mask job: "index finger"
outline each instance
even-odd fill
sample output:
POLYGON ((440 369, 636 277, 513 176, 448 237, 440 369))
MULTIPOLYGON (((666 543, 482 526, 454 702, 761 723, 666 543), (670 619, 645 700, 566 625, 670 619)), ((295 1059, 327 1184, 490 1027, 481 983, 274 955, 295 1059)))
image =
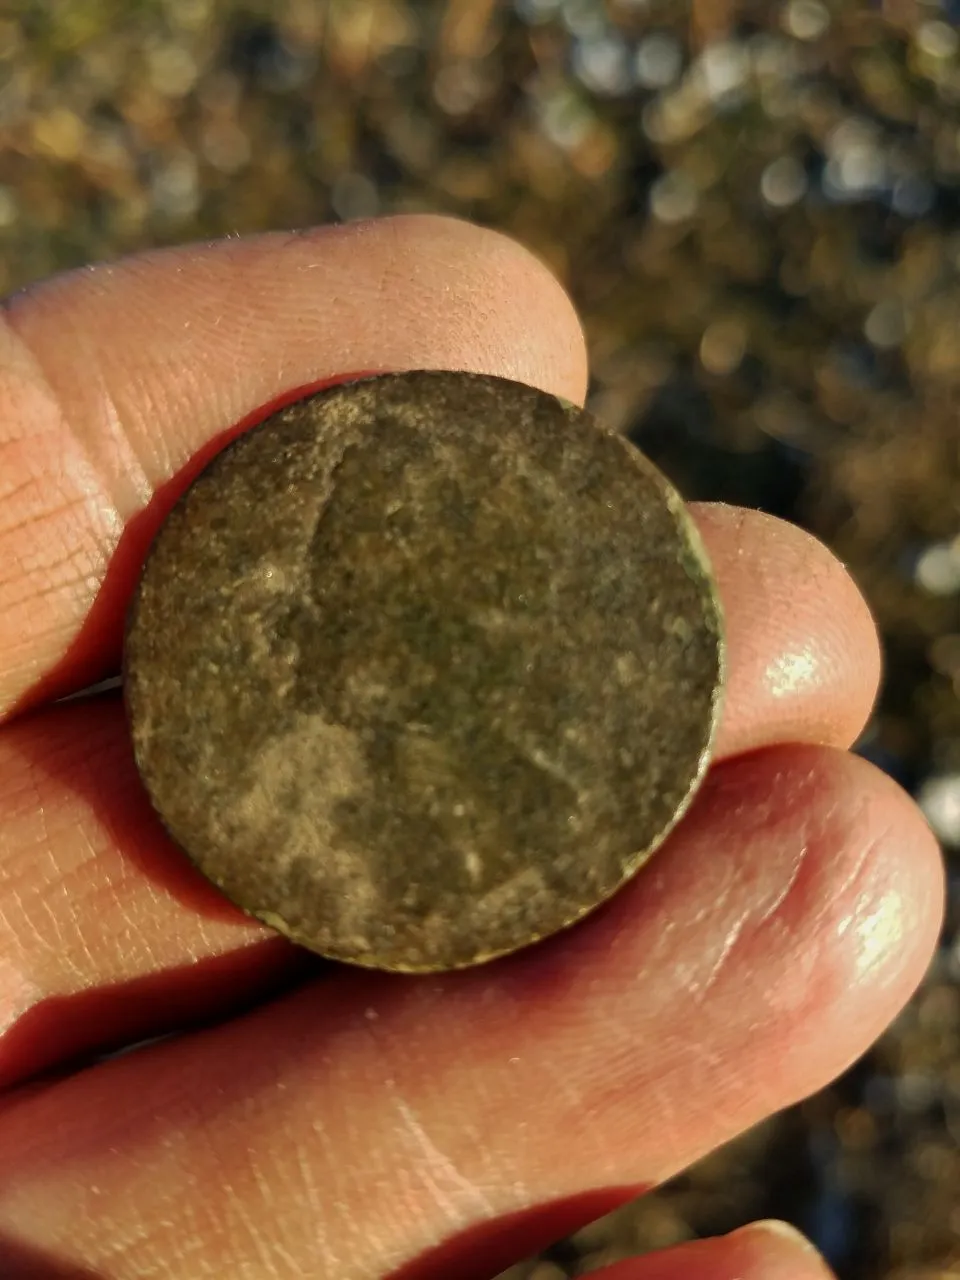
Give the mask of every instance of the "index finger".
POLYGON ((579 323, 564 290, 528 251, 499 234, 438 216, 409 216, 290 234, 276 234, 157 252, 61 276, 7 300, 0 322, 0 717, 82 687, 117 667, 123 614, 146 548, 173 502, 198 469, 229 437, 299 390, 351 374, 425 367, 460 369, 509 377, 579 402, 586 391, 586 355, 579 323))

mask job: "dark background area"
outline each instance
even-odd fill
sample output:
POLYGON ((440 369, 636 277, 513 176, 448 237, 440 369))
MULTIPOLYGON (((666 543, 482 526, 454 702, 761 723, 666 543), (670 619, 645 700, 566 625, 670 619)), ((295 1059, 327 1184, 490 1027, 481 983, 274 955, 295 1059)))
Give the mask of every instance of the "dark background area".
POLYGON ((660 463, 688 496, 753 505, 803 525, 835 548, 868 596, 883 633, 888 663, 882 697, 860 749, 917 796, 951 858, 949 921, 927 983, 894 1027, 837 1083, 726 1148, 665 1188, 510 1273, 512 1280, 561 1280, 623 1255, 734 1227, 756 1216, 784 1216, 809 1233, 845 1280, 960 1276, 960 946, 957 939, 960 796, 960 3, 818 0, 327 0, 245 3, 234 0, 10 0, 0 8, 0 294, 67 267, 152 245, 404 210, 446 211, 506 230, 543 257, 569 288, 584 318, 592 356, 591 407, 660 463))

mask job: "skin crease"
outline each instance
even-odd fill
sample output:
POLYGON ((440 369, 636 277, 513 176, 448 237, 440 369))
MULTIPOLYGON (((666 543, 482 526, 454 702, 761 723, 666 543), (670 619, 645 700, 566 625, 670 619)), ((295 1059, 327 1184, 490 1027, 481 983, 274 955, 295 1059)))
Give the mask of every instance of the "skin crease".
MULTIPOLYGON (((921 977, 938 934, 943 880, 935 843, 910 801, 885 776, 844 752, 868 716, 880 664, 870 615, 840 564, 805 533, 760 514, 711 505, 694 509, 719 579, 729 634, 729 679, 718 763, 690 812, 644 874, 583 925, 528 952, 462 975, 409 980, 339 970, 232 1018, 238 1002, 261 999, 297 969, 297 954, 225 905, 165 843, 137 785, 117 699, 42 707, 115 663, 125 602, 148 540, 189 476, 191 459, 288 390, 357 370, 443 366, 506 374, 577 401, 586 383, 583 344, 571 305, 545 270, 509 240, 450 220, 408 218, 168 252, 55 280, 7 303, 0 362, 0 704, 14 716, 0 734, 0 1079, 0 1266, 31 1255, 96 1276, 243 1277, 492 1275, 512 1258, 497 1253, 497 1223, 551 1201, 572 1206, 551 1219, 551 1236, 578 1225, 576 1198, 594 1189, 648 1186, 841 1072, 894 1016, 921 977), (184 1012, 217 1024, 44 1085, 29 1075, 87 1047, 164 1031, 184 1012), (444 1241, 451 1248, 444 1273, 417 1262, 444 1241)), ((823 1275, 822 1263, 795 1242, 763 1232, 723 1238, 610 1269, 611 1279, 698 1276, 823 1275)))

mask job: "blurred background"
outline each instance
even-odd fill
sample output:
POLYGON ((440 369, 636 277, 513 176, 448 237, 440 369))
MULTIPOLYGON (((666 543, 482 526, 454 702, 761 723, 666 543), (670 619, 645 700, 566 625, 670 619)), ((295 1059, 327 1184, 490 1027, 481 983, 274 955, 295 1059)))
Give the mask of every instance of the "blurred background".
POLYGON ((871 602, 883 632, 888 662, 882 700, 859 749, 916 795, 951 859, 949 922, 927 983, 895 1027, 837 1084, 756 1130, 660 1191, 510 1272, 511 1280, 562 1280, 627 1254, 734 1227, 755 1216, 785 1216, 812 1237, 845 1280, 960 1278, 960 881, 960 0, 161 0, 8 0, 0 6, 0 294, 70 266, 157 244, 408 210, 443 210, 509 231, 545 259, 573 293, 587 329, 592 359, 591 407, 654 458, 689 496, 758 506, 813 530, 845 560, 871 602))

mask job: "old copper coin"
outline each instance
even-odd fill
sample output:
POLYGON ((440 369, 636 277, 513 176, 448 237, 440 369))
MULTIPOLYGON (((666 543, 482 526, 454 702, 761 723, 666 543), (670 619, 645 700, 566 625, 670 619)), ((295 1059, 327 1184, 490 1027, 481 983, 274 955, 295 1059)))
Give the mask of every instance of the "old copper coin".
POLYGON ((554 933, 590 912, 638 870, 684 811, 705 770, 718 715, 722 670, 721 619, 704 552, 676 493, 635 448, 571 405, 514 382, 459 373, 414 372, 341 385, 284 409, 223 449, 177 504, 151 550, 129 617, 124 687, 137 762, 154 807, 173 838, 208 878, 245 911, 320 954, 366 966, 405 971, 450 969, 482 962, 554 933))

